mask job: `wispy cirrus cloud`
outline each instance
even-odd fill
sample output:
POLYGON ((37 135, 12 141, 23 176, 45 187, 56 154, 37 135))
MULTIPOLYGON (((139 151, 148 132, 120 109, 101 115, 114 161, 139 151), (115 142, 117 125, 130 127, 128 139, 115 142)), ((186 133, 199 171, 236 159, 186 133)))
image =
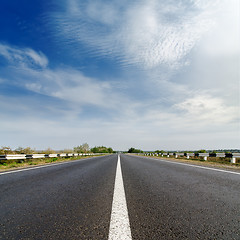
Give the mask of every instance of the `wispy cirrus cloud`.
POLYGON ((135 1, 120 3, 104 1, 87 1, 83 3, 74 0, 62 2, 63 11, 55 12, 50 14, 54 29, 59 29, 55 33, 64 37, 68 41, 83 44, 89 49, 92 54, 106 56, 112 58, 116 58, 124 65, 134 64, 142 67, 146 69, 150 69, 162 64, 170 66, 174 68, 186 62, 185 58, 190 52, 201 38, 211 27, 214 23, 212 11, 219 1, 215 0, 210 2, 202 1, 191 1, 190 3, 185 1, 167 1, 135 1))
POLYGON ((13 86, 22 88, 29 91, 63 101, 71 112, 75 107, 79 113, 83 107, 95 107, 99 108, 103 111, 109 110, 113 110, 113 115, 117 112, 125 109, 125 111, 135 105, 135 103, 130 101, 124 94, 119 93, 119 89, 115 82, 107 81, 103 81, 85 76, 81 71, 69 67, 57 68, 52 69, 47 66, 48 60, 44 54, 38 53, 32 49, 22 49, 2 44, 0 46, 0 55, 2 56, 8 61, 8 65, 1 69, 3 77, 1 83, 7 83, 13 86))
POLYGON ((25 67, 23 66, 30 67, 38 67, 43 68, 47 67, 48 63, 48 60, 46 56, 41 52, 37 52, 32 49, 28 48, 19 48, 0 43, 0 56, 2 56, 10 62, 10 64, 25 67))

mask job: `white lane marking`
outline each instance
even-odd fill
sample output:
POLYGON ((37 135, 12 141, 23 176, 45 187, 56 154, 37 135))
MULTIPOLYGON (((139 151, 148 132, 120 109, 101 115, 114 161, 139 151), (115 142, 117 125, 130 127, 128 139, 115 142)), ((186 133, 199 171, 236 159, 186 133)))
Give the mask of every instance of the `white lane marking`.
POLYGON ((120 161, 120 157, 118 154, 118 161, 117 165, 115 183, 113 199, 112 208, 111 218, 109 232, 109 240, 130 240, 132 239, 128 215, 125 193, 123 182, 121 167, 120 161))
POLYGON ((239 175, 240 175, 240 173, 238 172, 229 171, 220 169, 218 169, 207 167, 195 165, 190 164, 186 163, 173 162, 171 161, 159 159, 151 158, 149 158, 153 160, 165 162, 175 164, 183 165, 192 167, 205 169, 208 170, 217 171, 221 172, 234 174, 239 175))
POLYGON ((52 163, 47 165, 43 165, 35 167, 27 168, 16 170, 11 171, 7 172, 4 172, 0 173, 0 175, 15 173, 25 171, 33 170, 41 168, 55 166, 59 165, 66 164, 74 162, 83 161, 90 159, 88 158, 86 159, 82 159, 69 161, 65 162, 57 163, 52 163))

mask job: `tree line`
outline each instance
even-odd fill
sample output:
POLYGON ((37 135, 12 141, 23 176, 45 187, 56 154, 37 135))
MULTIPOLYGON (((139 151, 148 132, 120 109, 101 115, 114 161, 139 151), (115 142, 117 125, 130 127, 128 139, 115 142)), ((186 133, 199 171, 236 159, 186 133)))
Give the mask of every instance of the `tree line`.
POLYGON ((96 146, 92 148, 91 149, 87 143, 85 143, 76 147, 74 147, 74 152, 79 153, 112 153, 114 152, 112 148, 110 147, 100 146, 96 146))
POLYGON ((60 153, 114 153, 114 150, 110 147, 100 146, 96 146, 92 148, 91 149, 87 143, 83 143, 83 144, 77 146, 72 149, 54 150, 50 148, 50 147, 44 150, 37 150, 30 147, 19 147, 15 149, 10 148, 12 147, 6 146, 2 146, 0 149, 0 155, 15 154, 32 154, 43 153, 47 154, 60 153))

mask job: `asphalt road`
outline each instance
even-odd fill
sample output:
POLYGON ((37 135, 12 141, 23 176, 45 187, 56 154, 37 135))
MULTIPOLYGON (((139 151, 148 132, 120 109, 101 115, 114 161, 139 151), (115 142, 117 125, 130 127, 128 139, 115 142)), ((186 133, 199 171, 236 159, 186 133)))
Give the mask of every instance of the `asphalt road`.
MULTIPOLYGON (((240 175, 226 172, 221 172, 140 157, 121 155, 121 166, 132 239, 192 239, 240 239, 240 175)), ((8 174, 0 175, 0 239, 108 239, 117 162, 117 155, 100 157, 77 161, 60 165, 8 174)))
POLYGON ((126 156, 122 156, 121 162, 130 222, 133 239, 240 239, 240 175, 236 175, 227 173, 210 170, 191 167, 174 163, 126 156))
POLYGON ((114 184, 117 160, 117 156, 112 155, 110 156, 94 158, 43 168, 4 175, 0 175, 0 239, 54 239, 107 239, 108 235, 114 184))

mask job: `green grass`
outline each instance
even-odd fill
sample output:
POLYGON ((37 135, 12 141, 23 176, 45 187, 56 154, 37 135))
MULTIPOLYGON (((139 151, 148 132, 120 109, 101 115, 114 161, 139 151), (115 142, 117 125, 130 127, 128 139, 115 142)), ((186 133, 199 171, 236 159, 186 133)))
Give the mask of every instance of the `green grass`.
POLYGON ((29 165, 37 165, 39 163, 35 162, 28 162, 29 165))
POLYGON ((57 157, 53 158, 50 158, 46 160, 46 163, 49 163, 54 162, 59 160, 59 158, 55 158, 57 157))
POLYGON ((9 167, 12 168, 17 167, 18 164, 15 162, 11 162, 13 163, 9 164, 9 167))

